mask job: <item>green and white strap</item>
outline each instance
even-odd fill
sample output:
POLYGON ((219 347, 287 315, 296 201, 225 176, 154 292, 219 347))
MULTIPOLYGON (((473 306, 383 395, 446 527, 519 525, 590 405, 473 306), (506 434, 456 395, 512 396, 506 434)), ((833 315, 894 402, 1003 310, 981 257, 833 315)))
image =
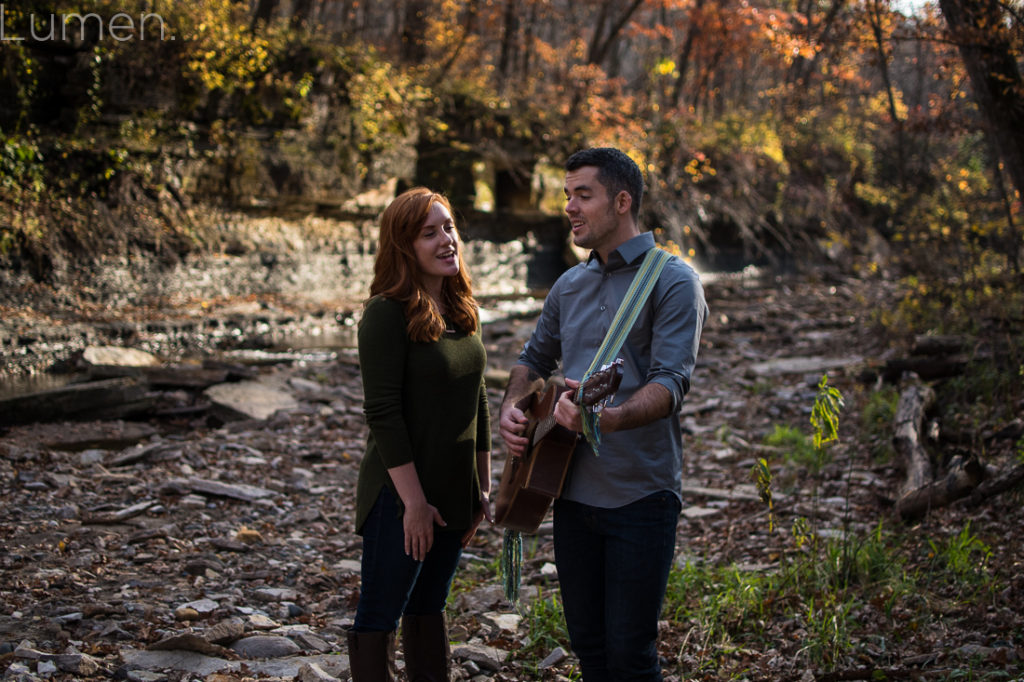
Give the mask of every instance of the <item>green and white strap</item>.
MULTIPOLYGON (((618 309, 609 329, 590 367, 580 381, 581 385, 595 372, 608 365, 615 360, 643 305, 653 289, 664 267, 673 256, 662 248, 654 247, 647 252, 643 261, 618 309)), ((597 456, 601 437, 598 413, 580 404, 583 433, 597 456)))
MULTIPOLYGON (((665 265, 673 256, 656 246, 648 251, 625 296, 619 307, 607 334, 594 360, 581 381, 581 385, 595 372, 614 361, 637 317, 641 308, 651 292, 665 265)), ((522 558, 522 536, 519 531, 505 529, 503 536, 503 547, 500 562, 500 569, 506 599, 515 605, 518 601, 522 558)), ((585 435, 596 456, 600 440, 599 415, 581 405, 581 413, 585 435)))

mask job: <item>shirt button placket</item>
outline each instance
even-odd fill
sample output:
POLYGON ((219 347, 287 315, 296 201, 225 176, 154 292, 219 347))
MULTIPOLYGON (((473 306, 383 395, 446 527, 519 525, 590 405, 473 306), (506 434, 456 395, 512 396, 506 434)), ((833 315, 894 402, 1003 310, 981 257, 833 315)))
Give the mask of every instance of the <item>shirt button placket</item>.
POLYGON ((606 272, 602 274, 600 290, 600 299, 602 302, 599 308, 601 312, 605 312, 607 309, 607 299, 609 287, 608 286, 610 275, 606 272))

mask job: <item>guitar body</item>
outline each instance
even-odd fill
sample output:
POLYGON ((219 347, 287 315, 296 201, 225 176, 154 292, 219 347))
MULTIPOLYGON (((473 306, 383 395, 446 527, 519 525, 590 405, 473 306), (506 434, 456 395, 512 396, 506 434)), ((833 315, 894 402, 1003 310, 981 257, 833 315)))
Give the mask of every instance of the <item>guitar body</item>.
POLYGON ((502 527, 528 533, 535 533, 555 498, 560 495, 577 441, 577 434, 556 423, 553 417, 554 408, 559 396, 568 389, 553 385, 545 391, 532 394, 517 405, 529 419, 525 434, 532 444, 528 452, 521 457, 509 457, 502 475, 495 505, 495 523, 502 527))
MULTIPOLYGON (((508 457, 499 486, 495 507, 495 523, 504 528, 529 533, 535 533, 555 498, 560 496, 578 439, 578 434, 558 424, 554 418, 554 408, 560 396, 569 389, 552 383, 544 392, 538 391, 521 400, 516 406, 526 415, 528 422, 524 434, 531 444, 523 457, 508 457)), ((608 368, 595 373, 579 388, 576 403, 591 406, 615 393, 620 383, 622 374, 620 360, 608 368)))

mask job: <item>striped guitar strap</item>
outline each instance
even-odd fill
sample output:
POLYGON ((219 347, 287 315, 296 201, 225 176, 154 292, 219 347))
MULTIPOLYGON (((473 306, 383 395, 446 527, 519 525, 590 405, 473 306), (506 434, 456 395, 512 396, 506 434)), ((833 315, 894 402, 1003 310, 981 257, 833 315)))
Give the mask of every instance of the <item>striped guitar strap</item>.
MULTIPOLYGON (((673 256, 666 251, 656 246, 647 252, 643 261, 617 311, 609 329, 590 367, 580 381, 581 385, 595 372, 611 364, 616 358, 644 303, 653 289, 665 265, 673 256)), ((580 406, 584 435, 597 456, 601 438, 599 420, 600 412, 583 406, 577 392, 576 401, 580 406)))
MULTIPOLYGON (((644 303, 650 294, 664 267, 673 255, 655 246, 647 252, 643 261, 618 309, 610 327, 590 367, 580 382, 581 388, 592 374, 610 364, 617 356, 644 303)), ((521 576, 522 552, 522 536, 519 531, 505 529, 503 539, 503 546, 500 567, 505 595, 510 602, 517 603, 521 576)), ((600 440, 599 413, 583 406, 579 388, 574 400, 580 405, 584 434, 597 456, 600 440)))

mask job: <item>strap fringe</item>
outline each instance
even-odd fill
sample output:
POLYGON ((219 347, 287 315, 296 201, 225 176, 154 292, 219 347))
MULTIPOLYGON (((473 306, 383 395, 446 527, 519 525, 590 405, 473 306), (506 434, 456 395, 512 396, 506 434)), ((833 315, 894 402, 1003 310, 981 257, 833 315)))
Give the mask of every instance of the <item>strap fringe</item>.
POLYGON ((585 407, 581 406, 581 418, 583 429, 583 435, 591 446, 595 456, 599 456, 599 447, 601 439, 600 422, 600 413, 595 412, 585 407))
POLYGON ((503 545, 500 564, 505 597, 511 603, 516 604, 519 599, 519 592, 521 581, 522 557, 522 535, 520 531, 505 529, 503 537, 503 545))

